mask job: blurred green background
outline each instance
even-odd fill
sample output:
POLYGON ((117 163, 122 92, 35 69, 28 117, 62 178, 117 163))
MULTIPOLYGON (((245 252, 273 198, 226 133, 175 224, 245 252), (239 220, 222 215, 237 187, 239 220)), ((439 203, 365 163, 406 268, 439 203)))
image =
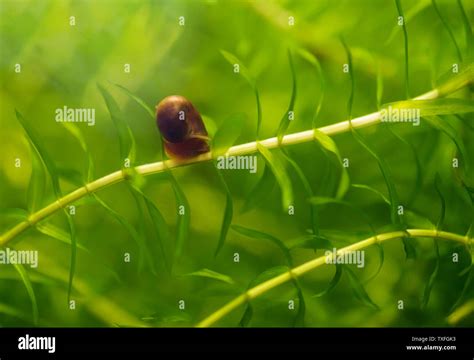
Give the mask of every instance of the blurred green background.
MULTIPOLYGON (((274 136, 291 97, 291 74, 286 50, 304 48, 320 60, 326 84, 323 106, 317 121, 320 126, 346 120, 351 78, 341 70, 347 59, 339 37, 343 37, 353 53, 355 84, 353 117, 376 111, 376 75, 379 66, 384 80, 383 103, 405 99, 403 32, 396 24, 398 13, 394 0, 211 1, 108 1, 48 1, 0 0, 0 108, 1 126, 0 191, 1 209, 28 208, 27 191, 32 173, 30 145, 15 115, 15 109, 22 113, 31 128, 35 129, 59 170, 84 172, 86 157, 78 142, 54 119, 56 107, 96 108, 96 126, 79 125, 94 161, 97 178, 122 168, 117 133, 97 84, 106 87, 115 98, 138 143, 136 165, 159 161, 160 140, 154 120, 114 84, 121 84, 153 107, 165 96, 179 93, 192 101, 201 114, 214 120, 219 129, 232 114, 244 113, 247 121, 237 143, 255 141, 256 108, 253 90, 222 56, 221 49, 237 55, 256 80, 263 108, 262 138, 274 136), (22 158, 22 168, 14 168, 15 158, 22 158), (295 26, 288 26, 288 16, 295 17, 295 26), (131 64, 131 73, 124 73, 125 63, 131 64), (185 26, 179 26, 179 16, 185 16, 185 26), (70 16, 75 16, 76 26, 70 26, 70 16), (16 63, 21 64, 21 73, 14 72, 16 63)), ((99 196, 137 229, 143 229, 157 273, 137 267, 138 248, 122 225, 92 199, 80 201, 75 218, 78 243, 88 250, 78 250, 72 298, 77 302, 75 311, 68 309, 67 292, 71 247, 30 228, 8 246, 20 249, 39 249, 39 269, 26 268, 37 299, 40 326, 192 326, 241 293, 263 271, 286 263, 281 251, 271 243, 245 237, 231 229, 220 255, 214 257, 225 207, 225 192, 210 162, 183 167, 172 171, 190 203, 191 224, 183 253, 170 276, 164 268, 148 216, 144 218, 124 182, 99 191, 99 196), (205 268, 230 276, 235 285, 204 278, 179 276, 205 268), (123 252, 132 253, 132 263, 123 263, 123 252), (178 300, 186 300, 185 310, 178 309, 178 300), (232 261, 235 252, 240 253, 240 263, 232 261)), ((365 269, 353 269, 380 310, 374 310, 357 300, 346 276, 324 297, 311 297, 325 288, 335 272, 332 266, 321 267, 300 279, 306 301, 305 326, 448 326, 447 317, 464 290, 461 304, 473 299, 474 293, 461 271, 470 265, 471 253, 452 243, 440 242, 440 266, 427 308, 421 309, 421 298, 437 260, 432 240, 415 240, 418 258, 407 260, 400 239, 384 244, 385 260, 380 274, 367 283, 380 261, 376 247, 367 249, 365 269), (459 252, 459 263, 451 262, 452 251, 459 252), (406 303, 403 312, 397 309, 399 299, 406 303)), ((434 186, 435 173, 440 173, 447 206, 443 230, 465 235, 473 220, 472 202, 456 180, 450 161, 457 149, 450 137, 422 122, 420 127, 398 123, 391 129, 415 147, 422 168, 421 186, 416 188, 416 166, 413 150, 384 126, 374 126, 361 131, 388 165, 402 204, 422 218, 437 223, 441 204, 434 186)), ((430 90, 458 59, 455 46, 430 1, 402 1, 408 23, 410 95, 415 96, 430 90)), ((260 175, 241 171, 223 171, 234 201, 233 223, 274 235, 285 242, 308 233, 310 221, 306 192, 296 176, 291 175, 295 196, 295 216, 282 212, 280 190, 276 185, 252 211, 239 212, 260 175)), ((0 265, 0 326, 27 326, 33 324, 31 299, 13 266, 0 265)), ((334 196, 340 171, 315 143, 306 143, 288 147, 292 158, 301 166, 316 196, 334 196)), ((370 229, 360 212, 330 204, 319 210, 321 231, 339 246, 370 236, 370 229)), ((310 129, 317 100, 321 96, 319 76, 308 62, 295 54, 294 59, 297 81, 296 115, 287 132, 310 129)), ((387 194, 384 179, 374 158, 348 133, 335 136, 342 157, 350 160, 349 174, 352 183, 365 184, 387 194)), ((287 283, 254 301, 251 326, 291 326, 297 311, 288 309, 288 300, 297 299, 295 289, 287 283)), ((172 248, 177 226, 176 203, 171 185, 163 176, 147 176, 144 191, 163 213, 172 235, 165 243, 172 248)), ((390 223, 390 209, 378 196, 364 190, 350 189, 345 199, 365 211, 375 229, 382 233, 390 223)), ((460 9, 455 1, 436 1, 439 8, 463 51, 466 44, 460 9)), ((447 117, 470 155, 474 153, 472 114, 461 117, 447 117)), ((322 254, 309 249, 292 250, 296 265, 322 254)), ((243 306, 222 319, 217 325, 237 326, 243 313, 243 306)), ((65 215, 58 213, 45 220, 66 231, 65 215)), ((1 233, 19 222, 2 215, 1 233)), ((60 183, 64 195, 78 187, 64 178, 60 183)), ((454 325, 473 326, 472 312, 454 325)), ((473 2, 462 1, 472 24, 473 2)), ((49 185, 42 207, 55 200, 49 185)), ((465 89, 459 95, 473 97, 465 89)))

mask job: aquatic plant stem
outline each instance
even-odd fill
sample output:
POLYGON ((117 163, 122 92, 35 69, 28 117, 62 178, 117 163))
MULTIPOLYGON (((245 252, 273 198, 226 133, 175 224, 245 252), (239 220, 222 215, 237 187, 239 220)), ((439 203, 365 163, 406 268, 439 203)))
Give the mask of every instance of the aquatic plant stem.
MULTIPOLYGON (((41 209, 31 214, 28 219, 16 225, 0 236, 0 246, 4 246, 27 229, 61 209, 73 203, 86 195, 127 179, 128 169, 124 169, 112 173, 91 182, 79 188, 41 209)), ((174 168, 212 160, 212 153, 208 152, 193 158, 182 160, 171 159, 137 166, 132 170, 143 176, 159 173, 174 168)), ((320 132, 330 136, 348 131, 352 128, 360 128, 381 123, 381 111, 370 114, 319 128, 320 132)), ((434 89, 413 99, 415 100, 428 100, 447 95, 473 82, 473 69, 469 68, 466 76, 453 79, 438 89, 434 89)), ((269 149, 308 142, 315 140, 314 129, 285 135, 279 144, 278 138, 274 137, 257 141, 263 146, 269 149)), ((251 142, 230 147, 227 152, 227 156, 245 155, 257 152, 257 142, 251 142)))
MULTIPOLYGON (((256 286, 248 290, 244 293, 225 305, 197 324, 197 327, 209 327, 240 306, 278 286, 293 279, 297 278, 327 263, 334 256, 332 252, 328 257, 323 256, 313 259, 256 286)), ((408 229, 405 231, 397 231, 376 235, 363 240, 340 249, 336 253, 336 257, 353 251, 364 249, 372 245, 399 238, 434 238, 458 242, 465 245, 469 245, 472 240, 468 237, 448 232, 431 229, 408 229)))

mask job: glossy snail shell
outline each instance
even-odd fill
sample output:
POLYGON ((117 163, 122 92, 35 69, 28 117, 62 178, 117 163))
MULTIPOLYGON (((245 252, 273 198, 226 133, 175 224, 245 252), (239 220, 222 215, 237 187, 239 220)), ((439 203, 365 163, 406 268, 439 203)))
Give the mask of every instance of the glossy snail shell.
POLYGON ((173 95, 165 98, 156 106, 156 113, 157 125, 164 141, 165 151, 170 158, 186 159, 209 151, 209 147, 208 143, 209 139, 205 126, 199 113, 190 101, 181 96, 173 95))

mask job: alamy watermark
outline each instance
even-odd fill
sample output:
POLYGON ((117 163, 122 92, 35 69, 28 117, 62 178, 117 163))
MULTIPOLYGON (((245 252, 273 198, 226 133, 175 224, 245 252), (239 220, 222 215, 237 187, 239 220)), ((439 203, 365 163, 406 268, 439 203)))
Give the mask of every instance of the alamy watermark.
POLYGON ((0 265, 7 265, 11 264, 13 265, 17 264, 22 265, 28 265, 32 268, 37 268, 38 264, 38 251, 34 250, 16 250, 8 248, 0 250, 0 265))
POLYGON ((239 169, 249 170, 249 172, 253 174, 257 172, 257 156, 218 156, 217 159, 217 165, 216 165, 218 169, 239 169))
POLYGON ((420 114, 421 112, 419 108, 393 108, 391 105, 385 108, 380 111, 380 117, 382 122, 412 122, 414 126, 420 126, 420 114))
POLYGON ((66 105, 62 108, 57 108, 55 111, 56 116, 55 117, 56 122, 86 122, 90 127, 95 125, 95 108, 68 108, 66 105))
POLYGON ((329 250, 325 252, 325 258, 326 264, 355 264, 359 268, 365 267, 365 251, 361 250, 362 251, 346 251, 338 253, 336 247, 331 251, 329 250))

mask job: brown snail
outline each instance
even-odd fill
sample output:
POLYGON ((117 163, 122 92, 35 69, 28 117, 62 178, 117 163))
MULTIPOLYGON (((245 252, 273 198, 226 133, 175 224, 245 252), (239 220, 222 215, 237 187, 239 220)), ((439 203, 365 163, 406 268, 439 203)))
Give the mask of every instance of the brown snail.
POLYGON ((190 101, 181 96, 174 95, 164 98, 156 107, 156 115, 157 125, 164 141, 165 151, 170 158, 184 159, 196 156, 209 151, 209 137, 202 119, 199 113, 190 101))

